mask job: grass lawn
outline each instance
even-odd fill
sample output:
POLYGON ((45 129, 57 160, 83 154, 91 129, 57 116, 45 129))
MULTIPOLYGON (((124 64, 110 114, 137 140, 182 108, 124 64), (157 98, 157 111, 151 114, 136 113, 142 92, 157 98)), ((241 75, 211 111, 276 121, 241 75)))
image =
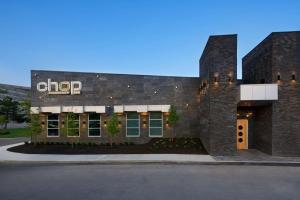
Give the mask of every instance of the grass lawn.
POLYGON ((0 138, 10 138, 25 137, 30 137, 30 129, 28 128, 13 128, 9 129, 6 129, 10 132, 7 134, 1 134, 0 132, 0 138))

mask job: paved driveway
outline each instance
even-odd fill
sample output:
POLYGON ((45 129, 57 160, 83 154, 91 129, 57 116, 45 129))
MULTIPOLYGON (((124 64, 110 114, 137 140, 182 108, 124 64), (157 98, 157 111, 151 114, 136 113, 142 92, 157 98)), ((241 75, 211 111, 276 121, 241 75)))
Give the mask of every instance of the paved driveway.
POLYGON ((53 199, 57 200, 62 199, 83 200, 95 199, 99 200, 103 199, 148 200, 160 199, 165 200, 170 199, 174 200, 213 199, 243 200, 278 199, 299 199, 300 193, 300 167, 282 167, 260 166, 220 166, 198 165, 71 165, 5 164, 0 165, 0 199, 10 200, 17 199, 28 199, 32 200, 39 199, 53 199))
POLYGON ((30 140, 30 138, 22 137, 20 138, 0 138, 0 146, 4 146, 6 145, 18 143, 28 141, 30 140))

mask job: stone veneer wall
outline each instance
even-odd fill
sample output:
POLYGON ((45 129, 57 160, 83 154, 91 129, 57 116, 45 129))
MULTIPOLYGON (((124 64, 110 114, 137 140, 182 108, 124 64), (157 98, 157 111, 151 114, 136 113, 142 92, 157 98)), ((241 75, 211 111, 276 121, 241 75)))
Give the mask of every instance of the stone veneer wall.
POLYGON ((219 36, 210 36, 200 60, 200 71, 201 81, 207 82, 207 85, 203 92, 200 102, 200 125, 201 129, 200 136, 205 146, 211 155, 233 155, 236 151, 236 121, 238 88, 236 84, 237 47, 237 35, 223 35, 219 36), (217 76, 217 83, 214 83, 214 77, 217 76), (231 76, 232 81, 228 82, 231 76))
MULTIPOLYGON (((34 70, 31 72, 32 106, 66 106, 103 105, 107 106, 122 105, 158 105, 169 104, 175 106, 180 116, 180 121, 176 129, 177 137, 199 137, 199 115, 198 111, 199 103, 199 96, 198 92, 199 82, 199 78, 195 77, 181 77, 159 76, 137 75, 125 75, 115 74, 93 73, 67 72, 34 70), (36 83, 43 81, 47 81, 48 77, 53 81, 82 81, 82 94, 78 95, 48 95, 40 93, 36 89, 36 83)), ((148 133, 148 128, 141 128, 141 137, 137 138, 127 138, 125 128, 125 115, 119 116, 122 123, 122 131, 116 139, 116 141, 126 141, 145 142, 149 140, 148 133)), ((80 141, 99 141, 106 142, 107 135, 104 128, 102 134, 102 138, 87 138, 87 129, 82 127, 80 141)), ((45 130, 40 137, 41 140, 54 141, 70 140, 70 138, 47 138, 45 130)), ((167 128, 164 122, 164 137, 170 137, 170 128, 167 128)), ((102 115, 102 123, 107 116, 102 115)))
POLYGON ((260 138, 265 138, 264 140, 260 140, 259 146, 264 146, 265 151, 278 156, 300 156, 300 96, 299 80, 300 72, 300 34, 299 30, 294 32, 280 32, 271 34, 248 54, 243 59, 243 77, 245 83, 258 83, 259 79, 265 78, 266 83, 278 83, 279 87, 279 100, 273 102, 271 115, 272 117, 267 124, 272 124, 272 129, 267 129, 262 125, 262 130, 258 130, 257 134, 261 133, 260 138), (296 77, 296 81, 291 81, 291 75, 294 73, 296 77), (277 82, 277 77, 280 73, 281 80, 277 82))

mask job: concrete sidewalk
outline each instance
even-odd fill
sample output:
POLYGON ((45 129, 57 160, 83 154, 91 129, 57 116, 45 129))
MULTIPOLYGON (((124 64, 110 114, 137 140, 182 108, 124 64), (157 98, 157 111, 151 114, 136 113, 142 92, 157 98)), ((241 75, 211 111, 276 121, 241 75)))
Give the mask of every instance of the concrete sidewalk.
POLYGON ((244 160, 239 157, 239 160, 236 160, 234 155, 231 160, 229 156, 223 158, 227 159, 221 159, 222 157, 215 157, 208 155, 180 154, 125 154, 87 155, 68 155, 46 154, 27 154, 11 152, 7 151, 8 148, 16 146, 23 144, 24 143, 19 143, 0 147, 0 163, 14 162, 19 163, 29 162, 32 163, 67 163, 74 164, 78 163, 113 164, 144 163, 171 163, 192 164, 215 165, 267 165, 274 166, 278 165, 283 166, 300 166, 300 158, 292 160, 287 159, 275 160, 256 160, 250 159, 244 160))

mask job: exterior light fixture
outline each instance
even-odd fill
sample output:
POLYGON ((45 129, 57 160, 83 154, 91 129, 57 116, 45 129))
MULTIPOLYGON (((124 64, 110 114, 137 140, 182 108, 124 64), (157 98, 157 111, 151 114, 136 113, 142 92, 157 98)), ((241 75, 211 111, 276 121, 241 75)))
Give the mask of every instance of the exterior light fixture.
POLYGON ((176 84, 175 89, 178 89, 178 86, 176 84))
POLYGON ((154 94, 157 94, 157 91, 155 89, 154 94))
POLYGON ((122 122, 120 120, 118 123, 119 128, 120 127, 122 126, 122 122))
POLYGON ((189 106, 188 102, 185 106, 186 106, 187 109, 189 106))
POLYGON ((294 74, 292 74, 291 79, 293 81, 297 80, 296 79, 296 75, 294 74))
POLYGON ((144 128, 148 125, 147 124, 146 120, 143 120, 143 126, 144 128))
POLYGON ((214 77, 214 83, 217 83, 217 77, 214 77))
POLYGON ((45 124, 45 122, 43 120, 41 123, 42 128, 44 128, 45 124))
POLYGON ((167 119, 166 123, 166 127, 169 127, 169 121, 167 119))
POLYGON ((126 86, 129 88, 132 86, 128 85, 126 86))
POLYGON ((108 98, 113 99, 113 97, 111 96, 108 98))
POLYGON ((107 121, 105 119, 104 121, 104 127, 108 126, 107 125, 107 121))
POLYGON ((281 80, 281 76, 278 72, 277 77, 277 81, 280 81, 281 80))

